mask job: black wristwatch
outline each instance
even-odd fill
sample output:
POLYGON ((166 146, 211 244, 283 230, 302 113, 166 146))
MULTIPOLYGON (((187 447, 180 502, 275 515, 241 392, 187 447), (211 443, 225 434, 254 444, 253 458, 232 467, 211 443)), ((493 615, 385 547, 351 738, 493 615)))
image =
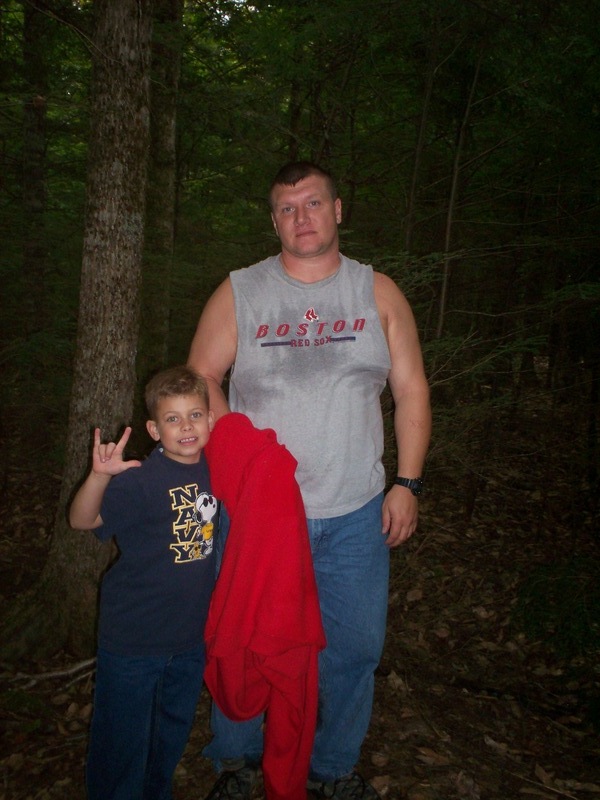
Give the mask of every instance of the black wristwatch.
POLYGON ((410 479, 402 477, 396 477, 394 484, 402 486, 408 488, 415 497, 421 495, 423 487, 423 481, 421 477, 410 479))

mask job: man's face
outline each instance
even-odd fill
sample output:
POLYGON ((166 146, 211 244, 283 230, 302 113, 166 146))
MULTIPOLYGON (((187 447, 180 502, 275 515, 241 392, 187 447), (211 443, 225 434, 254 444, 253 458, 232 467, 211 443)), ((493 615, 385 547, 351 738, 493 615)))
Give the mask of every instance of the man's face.
POLYGON ((281 242, 283 253, 288 253, 297 258, 312 258, 338 250, 338 225, 341 221, 341 199, 332 199, 326 179, 319 175, 311 175, 292 186, 278 185, 273 188, 271 196, 273 224, 281 242))

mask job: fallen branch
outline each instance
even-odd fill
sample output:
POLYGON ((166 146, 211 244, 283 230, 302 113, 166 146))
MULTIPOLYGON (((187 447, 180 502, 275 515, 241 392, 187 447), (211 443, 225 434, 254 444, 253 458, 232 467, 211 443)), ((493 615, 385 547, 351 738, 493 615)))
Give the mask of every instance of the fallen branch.
MULTIPOLYGON (((16 681, 26 680, 29 681, 24 688, 29 688, 45 680, 51 680, 56 678, 69 677, 74 675, 95 665, 96 658, 91 658, 64 669, 34 675, 23 673, 19 673, 11 680, 16 681)), ((79 675, 69 685, 87 676, 93 672, 93 669, 84 674, 83 676, 79 675)))
POLYGON ((577 796, 563 790, 554 787, 542 782, 530 779, 525 776, 509 771, 512 776, 524 781, 537 787, 546 790, 562 797, 568 798, 571 800, 578 800, 577 796))

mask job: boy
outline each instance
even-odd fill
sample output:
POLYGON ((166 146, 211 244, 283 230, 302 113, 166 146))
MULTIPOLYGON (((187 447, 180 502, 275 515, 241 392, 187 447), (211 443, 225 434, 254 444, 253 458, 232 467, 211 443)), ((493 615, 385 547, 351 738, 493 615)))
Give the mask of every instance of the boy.
POLYGON ((208 468, 202 452, 214 424, 205 380, 183 365, 159 373, 147 384, 145 398, 150 418, 146 425, 149 435, 159 444, 145 461, 123 461, 123 451, 132 430, 127 428, 118 443, 101 444, 99 428, 95 430, 92 471, 76 494, 70 509, 70 524, 74 529, 92 530, 103 542, 115 537, 120 556, 103 578, 101 593, 94 711, 91 725, 86 777, 89 800, 171 800, 173 774, 186 746, 202 684, 204 665, 203 631, 214 581, 213 530, 216 502, 210 491, 208 468))

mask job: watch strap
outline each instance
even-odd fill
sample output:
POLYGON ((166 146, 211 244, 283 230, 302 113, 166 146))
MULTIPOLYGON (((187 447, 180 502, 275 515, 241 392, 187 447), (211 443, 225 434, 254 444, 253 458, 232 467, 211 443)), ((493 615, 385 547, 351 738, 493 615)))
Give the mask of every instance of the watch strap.
POLYGON ((394 479, 394 484, 402 486, 407 488, 411 491, 413 495, 418 496, 422 493, 423 487, 423 481, 421 477, 413 478, 411 479, 399 476, 394 479))

